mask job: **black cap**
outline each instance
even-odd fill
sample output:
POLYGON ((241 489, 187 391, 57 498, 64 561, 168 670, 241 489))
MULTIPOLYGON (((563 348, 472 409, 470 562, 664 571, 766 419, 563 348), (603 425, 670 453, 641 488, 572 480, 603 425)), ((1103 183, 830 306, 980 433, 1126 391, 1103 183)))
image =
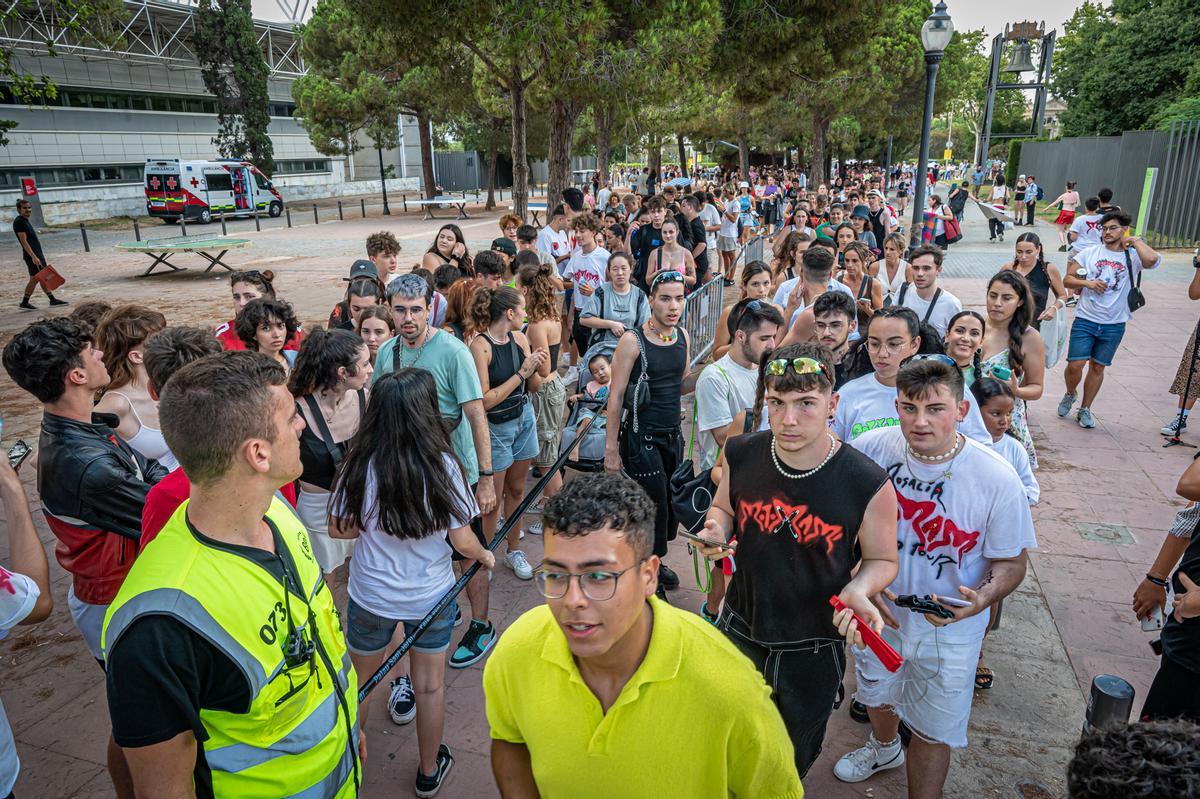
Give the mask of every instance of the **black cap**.
POLYGON ((490 249, 494 251, 500 252, 511 257, 515 257, 517 253, 517 249, 515 243, 507 237, 499 237, 492 241, 490 249))
POLYGON ((369 277, 378 280, 379 278, 378 271, 374 263, 369 260, 363 259, 359 259, 354 262, 350 269, 349 276, 345 279, 349 281, 362 277, 369 277))
POLYGON ((575 187, 568 187, 562 191, 562 200, 575 212, 581 212, 584 207, 584 196, 582 191, 575 187))

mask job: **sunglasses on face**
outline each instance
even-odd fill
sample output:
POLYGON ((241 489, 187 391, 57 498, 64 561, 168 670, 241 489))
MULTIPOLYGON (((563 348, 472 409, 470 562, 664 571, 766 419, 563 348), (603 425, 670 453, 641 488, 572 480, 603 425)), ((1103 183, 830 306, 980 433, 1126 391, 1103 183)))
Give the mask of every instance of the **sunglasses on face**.
POLYGON ((824 374, 826 378, 832 380, 825 365, 814 359, 806 357, 799 358, 787 359, 780 358, 769 361, 766 366, 766 374, 775 377, 783 376, 789 366, 796 375, 824 374))

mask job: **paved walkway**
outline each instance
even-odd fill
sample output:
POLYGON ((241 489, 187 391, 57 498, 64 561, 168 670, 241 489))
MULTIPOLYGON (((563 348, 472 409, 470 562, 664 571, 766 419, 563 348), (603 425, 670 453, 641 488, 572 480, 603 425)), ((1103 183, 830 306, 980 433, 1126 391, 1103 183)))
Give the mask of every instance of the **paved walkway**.
MULTIPOLYGON (((1166 391, 1197 312, 1186 300, 1185 286, 1192 273, 1189 257, 1177 253, 1144 282, 1149 305, 1136 316, 1094 410, 1100 426, 1087 432, 1053 414, 1062 390, 1061 365, 1047 375, 1046 397, 1032 406, 1030 416, 1041 459, 1042 503, 1034 510, 1040 545, 1024 584, 1005 606, 1003 625, 988 641, 988 660, 998 674, 995 689, 977 695, 968 750, 956 754, 946 793, 952 799, 1065 795, 1064 768, 1081 725, 1087 687, 1095 673, 1124 675, 1138 690, 1138 707, 1157 665, 1128 607, 1133 588, 1153 556, 1179 502, 1172 491, 1192 452, 1184 449, 1163 450, 1158 429, 1172 413, 1174 400, 1166 391), (1048 794, 1015 794, 1015 784, 1040 782, 1048 794)), ((24 766, 16 795, 44 797, 111 797, 104 767, 104 745, 108 731, 102 676, 85 651, 66 610, 67 576, 51 563, 55 611, 48 623, 12 634, 0 647, 4 699, 24 766)), ((392 228, 404 241, 403 264, 420 257, 440 223, 396 218, 350 221, 256 234, 254 249, 238 255, 234 263, 274 268, 280 294, 293 302, 304 320, 321 321, 344 289, 341 279, 369 231, 392 228)), ((137 281, 132 276, 139 260, 110 252, 54 252, 71 282, 63 293, 74 301, 101 298, 156 302, 172 323, 212 324, 229 316, 226 279, 191 272, 137 281)), ((455 751, 456 767, 442 797, 494 797, 488 758, 489 743, 478 667, 447 673, 446 741, 455 751)), ((368 729, 371 748, 363 796, 407 795, 415 775, 415 728, 393 726, 378 703, 368 729)), ((805 781, 811 797, 903 798, 903 775, 893 771, 853 787, 832 779, 832 761, 864 739, 867 731, 841 710, 832 719, 824 753, 805 781)), ((951 248, 945 285, 969 306, 982 306, 985 278, 1012 254, 1012 244, 987 244, 983 217, 970 205, 964 229, 967 240, 951 248)), ((540 600, 535 590, 500 566, 492 584, 492 617, 501 629, 540 600)), ((0 408, 4 413, 6 442, 17 434, 34 441, 39 417, 26 396, 0 375, 0 408)), ((686 550, 677 541, 667 558, 686 586, 671 598, 679 606, 695 609, 700 602, 686 550)), ((491 242, 498 214, 481 215, 462 226, 473 249, 491 242)), ((0 335, 7 336, 38 315, 0 308, 0 335)), ((690 731, 682 730, 662 748, 687 747, 690 731)), ((527 537, 524 543, 531 560, 540 558, 540 539, 527 537)), ((52 539, 34 504, 39 530, 49 549, 52 539)), ((1055 230, 1041 223, 1038 229, 1054 250, 1055 230)), ((26 489, 35 497, 31 470, 25 469, 26 489)), ((0 540, 0 563, 7 558, 7 544, 0 540)))

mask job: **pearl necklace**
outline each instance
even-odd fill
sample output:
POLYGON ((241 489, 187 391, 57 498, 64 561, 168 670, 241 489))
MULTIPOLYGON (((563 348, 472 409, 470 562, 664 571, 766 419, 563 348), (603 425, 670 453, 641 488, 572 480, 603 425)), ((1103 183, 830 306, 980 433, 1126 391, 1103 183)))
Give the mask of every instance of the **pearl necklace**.
POLYGON ((952 477, 952 467, 954 461, 965 445, 965 440, 960 433, 956 433, 955 444, 950 450, 940 455, 932 456, 925 456, 915 452, 906 441, 905 448, 905 459, 910 472, 913 472, 912 464, 908 460, 910 455, 920 463, 932 465, 949 461, 946 469, 938 479, 947 479, 952 477))
POLYGON ((790 473, 785 470, 777 455, 775 444, 775 437, 772 436, 770 449, 773 462, 778 472, 783 476, 790 479, 802 479, 811 476, 823 468, 832 458, 838 448, 837 443, 837 439, 829 432, 830 447, 829 451, 823 460, 815 467, 807 471, 799 473, 790 473))

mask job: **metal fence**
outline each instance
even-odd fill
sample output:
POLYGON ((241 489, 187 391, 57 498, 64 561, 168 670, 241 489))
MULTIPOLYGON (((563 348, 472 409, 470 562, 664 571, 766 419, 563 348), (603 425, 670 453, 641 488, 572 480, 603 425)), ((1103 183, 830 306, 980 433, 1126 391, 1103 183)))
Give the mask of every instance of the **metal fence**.
POLYGON ((1044 188, 1047 200, 1054 198, 1063 190, 1067 181, 1074 181, 1081 197, 1094 196, 1103 186, 1113 189, 1115 203, 1136 218, 1141 204, 1147 168, 1155 167, 1159 171, 1145 226, 1147 240, 1154 246, 1191 247, 1200 241, 1200 214, 1196 211, 1200 198, 1200 121, 1174 122, 1167 131, 1127 131, 1120 136, 1071 138, 1054 141, 1033 141, 1022 144, 1019 173, 1036 175, 1037 183, 1044 188))
POLYGON ((723 309, 724 282, 720 277, 710 280, 687 296, 680 324, 687 332, 691 353, 689 368, 695 367, 707 357, 714 346, 718 323, 723 309))

